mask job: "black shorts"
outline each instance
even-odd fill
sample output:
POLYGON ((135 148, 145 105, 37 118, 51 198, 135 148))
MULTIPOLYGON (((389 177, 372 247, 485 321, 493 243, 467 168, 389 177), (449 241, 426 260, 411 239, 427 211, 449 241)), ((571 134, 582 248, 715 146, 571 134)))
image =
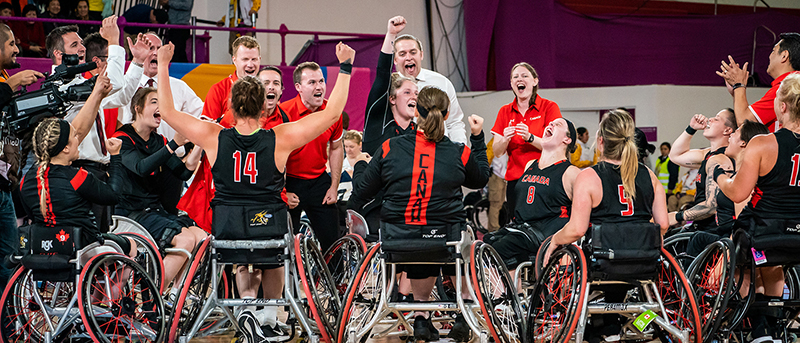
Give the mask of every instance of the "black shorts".
POLYGON ((118 244, 122 250, 122 254, 126 255, 130 252, 131 248, 130 242, 127 238, 119 236, 115 234, 109 233, 103 233, 99 235, 104 240, 109 240, 114 242, 118 244))
POLYGON ((527 261, 533 261, 541 244, 536 237, 530 237, 525 233, 510 227, 504 227, 497 231, 489 233, 484 236, 483 241, 492 246, 498 253, 509 270, 515 269, 520 264, 527 261))
POLYGON ((170 247, 173 237, 181 233, 183 227, 193 226, 194 222, 187 216, 179 216, 171 214, 162 209, 149 209, 138 212, 131 212, 124 215, 134 220, 144 227, 152 236, 156 241, 159 246, 170 247))

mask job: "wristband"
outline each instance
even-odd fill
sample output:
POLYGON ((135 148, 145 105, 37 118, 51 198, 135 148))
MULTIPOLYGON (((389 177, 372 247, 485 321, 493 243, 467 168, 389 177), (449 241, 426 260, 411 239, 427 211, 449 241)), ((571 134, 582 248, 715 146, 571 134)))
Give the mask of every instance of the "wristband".
POLYGON ((340 63, 339 68, 341 69, 339 71, 340 73, 350 75, 352 71, 352 64, 348 62, 342 62, 344 63, 340 63))
POLYGON ((717 165, 714 170, 713 173, 713 178, 714 182, 717 182, 718 177, 723 174, 725 174, 729 171, 724 170, 721 166, 717 165))
POLYGON ((746 87, 741 83, 737 83, 732 86, 732 91, 737 90, 735 89, 746 87))
POLYGON ((690 126, 686 126, 688 127, 684 131, 690 135, 693 135, 698 131, 690 126))
POLYGON ((172 140, 166 145, 170 148, 169 149, 174 153, 179 147, 179 146, 176 141, 172 140))
POLYGON ((684 218, 683 211, 678 211, 680 212, 676 212, 675 217, 677 222, 680 223, 684 221, 684 218))
POLYGON ((532 133, 529 138, 525 141, 528 143, 533 143, 535 139, 535 137, 532 133))

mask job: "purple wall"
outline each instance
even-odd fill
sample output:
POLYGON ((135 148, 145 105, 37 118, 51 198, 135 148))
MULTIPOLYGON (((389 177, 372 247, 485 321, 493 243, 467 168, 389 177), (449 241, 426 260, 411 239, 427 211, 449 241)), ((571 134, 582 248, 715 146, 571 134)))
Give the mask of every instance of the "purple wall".
MULTIPOLYGON (((720 61, 731 54, 740 64, 752 60, 754 31, 764 25, 776 33, 800 31, 800 17, 774 12, 712 16, 629 16, 623 18, 608 16, 609 20, 599 20, 574 12, 553 0, 465 0, 464 14, 471 90, 475 91, 495 88, 499 90, 509 89, 510 68, 517 62, 524 61, 531 63, 539 74, 542 87, 549 88, 659 84, 696 85, 722 85, 722 80, 714 72, 719 69, 720 61)), ((757 36, 758 46, 755 58, 755 70, 762 83, 767 84, 773 79, 766 74, 769 53, 775 42, 767 30, 760 28, 757 36)))

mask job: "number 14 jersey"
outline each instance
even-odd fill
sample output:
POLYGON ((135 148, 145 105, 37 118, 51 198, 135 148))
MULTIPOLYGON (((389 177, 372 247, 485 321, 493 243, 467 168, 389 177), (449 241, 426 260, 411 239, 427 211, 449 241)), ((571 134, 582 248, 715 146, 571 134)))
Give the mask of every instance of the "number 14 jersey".
POLYGON ((215 164, 212 169, 215 191, 215 195, 212 201, 212 205, 237 205, 274 204, 284 202, 281 198, 281 193, 285 183, 285 173, 278 172, 274 162, 275 136, 274 131, 261 129, 250 135, 242 135, 233 128, 221 130, 218 137, 218 152, 215 164))

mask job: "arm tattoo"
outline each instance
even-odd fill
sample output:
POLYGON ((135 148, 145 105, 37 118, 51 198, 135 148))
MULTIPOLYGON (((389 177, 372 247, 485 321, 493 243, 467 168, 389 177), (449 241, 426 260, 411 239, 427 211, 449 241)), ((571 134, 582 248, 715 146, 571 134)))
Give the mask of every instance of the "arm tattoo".
MULTIPOLYGON (((685 211, 684 212, 684 218, 687 220, 699 220, 704 219, 716 214, 717 204, 717 195, 719 191, 719 187, 712 177, 707 176, 705 185, 706 191, 706 200, 702 203, 700 203, 685 211)), ((707 170, 712 169, 717 165, 717 163, 708 163, 706 167, 707 170)))

